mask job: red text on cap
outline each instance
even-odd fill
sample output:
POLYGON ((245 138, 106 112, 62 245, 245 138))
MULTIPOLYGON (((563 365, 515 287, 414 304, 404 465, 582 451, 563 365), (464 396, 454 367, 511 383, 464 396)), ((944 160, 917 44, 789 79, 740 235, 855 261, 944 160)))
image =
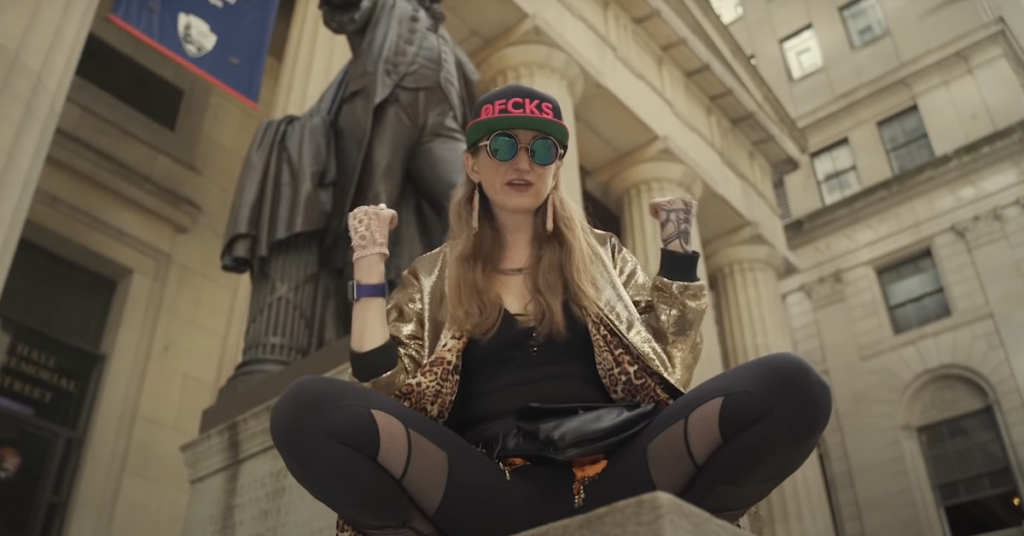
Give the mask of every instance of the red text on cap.
POLYGON ((522 98, 517 97, 509 99, 500 99, 491 104, 486 104, 482 107, 480 117, 484 118, 502 114, 533 115, 550 118, 554 118, 554 111, 551 103, 542 101, 538 99, 522 98))

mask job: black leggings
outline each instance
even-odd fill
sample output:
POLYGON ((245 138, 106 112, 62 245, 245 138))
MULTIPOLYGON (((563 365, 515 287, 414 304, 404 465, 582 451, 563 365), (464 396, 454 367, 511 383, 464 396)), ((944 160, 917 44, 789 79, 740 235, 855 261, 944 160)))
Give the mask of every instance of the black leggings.
POLYGON ((812 452, 829 419, 831 408, 830 390, 819 374, 803 360, 791 354, 775 354, 735 367, 695 387, 664 410, 641 434, 610 455, 608 467, 587 488, 583 506, 575 509, 571 487, 575 476, 568 467, 532 465, 513 470, 511 481, 494 461, 446 427, 386 396, 355 383, 321 377, 305 377, 295 382, 282 396, 272 411, 271 430, 274 442, 295 479, 316 498, 363 534, 476 536, 507 535, 598 508, 623 499, 656 490, 672 493, 726 520, 735 521, 800 467, 812 452))

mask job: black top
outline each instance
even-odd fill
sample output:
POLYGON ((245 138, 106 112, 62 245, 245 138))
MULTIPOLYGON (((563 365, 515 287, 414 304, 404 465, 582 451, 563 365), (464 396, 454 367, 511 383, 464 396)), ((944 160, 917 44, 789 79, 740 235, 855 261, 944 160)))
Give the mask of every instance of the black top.
MULTIPOLYGON (((570 332, 567 340, 538 340, 532 328, 521 325, 514 316, 506 311, 496 333, 488 341, 470 340, 463 354, 459 391, 446 424, 455 431, 463 435, 477 425, 509 416, 518 409, 530 403, 570 403, 611 402, 610 398, 597 372, 591 338, 586 324, 567 309, 567 318, 570 322, 570 332)), ((360 382, 370 381, 393 369, 399 360, 395 340, 390 340, 379 347, 364 353, 351 352, 352 376, 360 382)), ((697 252, 685 254, 662 249, 660 276, 676 281, 697 282, 697 264, 699 256, 697 252)))
POLYGON ((594 351, 587 325, 566 307, 569 332, 565 340, 541 340, 532 326, 522 325, 518 319, 506 310, 494 335, 486 340, 470 339, 462 355, 460 386, 452 411, 446 424, 462 436, 479 425, 503 419, 530 403, 564 404, 573 403, 601 403, 612 402, 598 374, 594 360, 594 351))

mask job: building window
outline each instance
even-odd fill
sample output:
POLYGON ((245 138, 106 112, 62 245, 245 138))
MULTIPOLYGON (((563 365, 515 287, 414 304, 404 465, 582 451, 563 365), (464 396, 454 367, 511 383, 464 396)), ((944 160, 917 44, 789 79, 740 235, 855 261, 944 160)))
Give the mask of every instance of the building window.
POLYGON ((894 174, 899 174, 913 169, 933 159, 934 153, 918 109, 914 107, 880 123, 879 127, 881 136, 888 155, 894 174))
POLYGON ((820 69, 823 63, 821 50, 813 27, 808 27, 783 40, 782 45, 783 52, 792 80, 798 80, 820 69))
POLYGON ((920 428, 918 433, 931 481, 946 518, 951 536, 972 536, 1020 526, 1024 518, 1020 505, 1020 499, 998 425, 991 407, 920 428))
POLYGON ((85 80, 169 130, 175 130, 184 97, 184 90, 165 79, 147 67, 91 33, 87 38, 83 51, 76 69, 76 75, 85 80))
POLYGON ((728 25, 740 18, 743 14, 744 10, 740 0, 710 0, 710 4, 723 23, 728 25))
POLYGON ((860 48, 882 37, 886 32, 886 25, 880 8, 876 0, 857 0, 841 8, 841 12, 850 41, 853 48, 860 48))
POLYGON ((812 161, 824 204, 829 205, 834 203, 859 191, 860 186, 856 168, 849 143, 845 140, 837 144, 816 153, 812 156, 812 161))
POLYGON ((949 316, 950 312, 938 271, 930 252, 882 271, 879 275, 894 331, 900 333, 922 326, 939 319, 949 316))

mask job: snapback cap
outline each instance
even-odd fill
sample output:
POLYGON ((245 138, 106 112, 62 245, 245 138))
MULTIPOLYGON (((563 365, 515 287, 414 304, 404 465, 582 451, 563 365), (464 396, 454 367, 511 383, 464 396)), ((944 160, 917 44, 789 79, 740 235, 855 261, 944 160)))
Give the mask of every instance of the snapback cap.
POLYGON ((491 91, 478 99, 473 110, 472 119, 467 128, 466 135, 468 147, 474 147, 494 132, 518 129, 533 130, 550 136, 556 140, 564 149, 568 149, 569 131, 562 119, 562 113, 556 98, 528 86, 513 84, 491 91))

